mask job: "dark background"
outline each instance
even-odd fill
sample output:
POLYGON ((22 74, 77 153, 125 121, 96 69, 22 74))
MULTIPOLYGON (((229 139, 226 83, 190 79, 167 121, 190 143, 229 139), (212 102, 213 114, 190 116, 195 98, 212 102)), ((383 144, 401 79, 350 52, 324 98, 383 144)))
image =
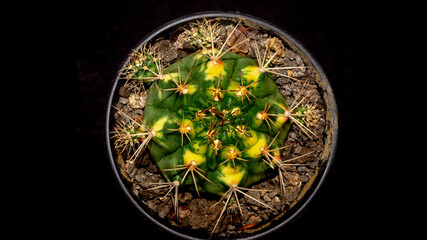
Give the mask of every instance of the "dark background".
MULTIPOLYGON (((104 120, 109 89, 122 62, 142 38, 161 25, 178 17, 197 12, 212 10, 235 11, 252 15, 268 21, 280 27, 300 41, 324 69, 334 91, 339 111, 339 143, 334 164, 324 185, 309 208, 297 221, 278 233, 271 235, 271 239, 328 236, 345 238, 377 233, 384 218, 378 197, 385 190, 378 190, 374 167, 370 162, 376 159, 375 135, 367 137, 368 107, 374 101, 372 87, 380 84, 375 70, 379 67, 377 57, 387 25, 387 19, 381 13, 386 10, 367 1, 231 1, 166 1, 64 2, 54 4, 34 3, 16 7, 19 13, 16 19, 23 21, 10 27, 12 39, 19 47, 18 59, 14 61, 15 74, 24 74, 25 87, 15 86, 11 90, 18 91, 25 102, 25 113, 20 112, 20 121, 32 132, 16 139, 20 148, 16 152, 19 160, 5 160, 1 162, 2 187, 6 194, 2 201, 10 226, 20 226, 27 230, 14 232, 15 234, 54 235, 56 231, 67 236, 136 236, 144 237, 149 235, 167 237, 166 233, 159 233, 152 224, 144 222, 119 188, 108 161, 104 134, 104 120), (22 139, 31 139, 30 144, 22 139)), ((20 85, 22 81, 12 83, 20 85)))

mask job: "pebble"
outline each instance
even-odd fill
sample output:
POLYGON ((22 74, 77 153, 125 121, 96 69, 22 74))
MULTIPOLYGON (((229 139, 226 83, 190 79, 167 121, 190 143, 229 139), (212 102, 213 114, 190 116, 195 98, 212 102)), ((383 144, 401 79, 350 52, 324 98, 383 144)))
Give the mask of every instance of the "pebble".
POLYGON ((297 146, 294 150, 294 154, 298 154, 299 156, 300 152, 301 154, 302 148, 301 146, 297 146))
POLYGON ((129 100, 129 98, 121 97, 119 99, 119 103, 124 104, 128 104, 129 100))
POLYGON ((296 56, 299 56, 293 51, 289 50, 285 50, 284 55, 284 57, 290 59, 290 60, 294 60, 296 56))
POLYGON ((137 169, 134 177, 137 182, 141 182, 145 181, 146 177, 142 172, 143 172, 143 169, 137 169))
POLYGON ((299 65, 303 65, 304 64, 302 59, 298 54, 295 58, 296 60, 296 64, 299 65))
POLYGON ((267 203, 271 201, 271 199, 268 194, 265 194, 263 197, 263 198, 267 203))
POLYGON ((140 108, 144 108, 145 106, 146 99, 147 95, 146 92, 141 92, 143 93, 134 93, 130 94, 129 99, 129 103, 130 107, 136 109, 140 108))
POLYGON ((309 163, 310 168, 315 169, 317 166, 318 168, 319 162, 320 161, 313 161, 309 163))
POLYGON ((292 141, 296 141, 298 138, 297 134, 294 132, 290 132, 288 135, 288 136, 292 141))
POLYGON ((307 172, 308 170, 306 166, 300 166, 299 168, 298 166, 298 171, 303 172, 307 172))
POLYGON ((299 191, 299 188, 297 187, 289 186, 291 187, 286 187, 285 198, 287 203, 290 203, 294 201, 298 195, 299 191))
POLYGON ((136 109, 135 111, 135 115, 136 114, 139 116, 143 114, 143 110, 141 109, 136 109))
POLYGON ((171 207, 170 202, 171 201, 169 201, 164 204, 160 205, 158 212, 158 214, 160 218, 164 218, 169 212, 171 207))
POLYGON ((119 95, 123 97, 128 98, 130 94, 130 92, 127 86, 128 85, 122 85, 124 86, 120 87, 119 91, 119 95))
POLYGON ((180 193, 178 199, 180 203, 183 203, 188 202, 193 199, 192 194, 188 192, 183 192, 185 193, 180 193))
MULTIPOLYGON (((259 191, 248 191, 247 194, 256 199, 259 200, 261 196, 259 191)), ((252 199, 246 196, 245 197, 246 202, 254 206, 259 206, 260 204, 252 199)))
POLYGON ((160 53, 160 56, 163 62, 170 62, 174 61, 177 57, 177 52, 174 46, 167 40, 163 40, 158 42, 152 47, 155 49, 160 53))
POLYGON ((249 219, 250 222, 253 223, 257 223, 262 221, 261 217, 252 215, 249 219))
POLYGON ((148 207, 154 211, 158 210, 157 209, 157 206, 154 202, 154 201, 151 200, 147 202, 148 207))
POLYGON ((276 79, 276 84, 283 88, 283 87, 287 87, 284 85, 287 85, 291 83, 291 80, 290 79, 281 77, 281 78, 276 79))
POLYGON ((302 182, 308 182, 309 178, 307 174, 304 174, 300 176, 301 183, 302 182))

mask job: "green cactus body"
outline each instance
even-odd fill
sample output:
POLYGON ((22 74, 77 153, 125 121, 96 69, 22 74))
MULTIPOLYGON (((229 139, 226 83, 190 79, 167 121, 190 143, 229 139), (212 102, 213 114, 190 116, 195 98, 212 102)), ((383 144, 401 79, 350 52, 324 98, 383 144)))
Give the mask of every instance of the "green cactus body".
MULTIPOLYGON (((177 181, 192 188, 198 187, 198 191, 222 195, 234 184, 243 187, 247 187, 273 174, 274 158, 280 159, 280 151, 288 132, 290 124, 284 114, 288 107, 270 74, 261 72, 255 60, 230 52, 225 53, 217 63, 206 57, 203 52, 188 55, 164 69, 162 78, 151 85, 148 92, 143 121, 155 134, 148 146, 151 156, 168 181, 177 181), (263 151, 269 148, 273 161, 269 164, 263 151), (186 171, 191 164, 197 166, 194 173, 186 171), (270 117, 262 115, 267 110, 270 117)), ((157 73, 157 68, 152 64, 152 71, 157 73)), ((141 74, 153 74, 150 72, 141 70, 141 74)))

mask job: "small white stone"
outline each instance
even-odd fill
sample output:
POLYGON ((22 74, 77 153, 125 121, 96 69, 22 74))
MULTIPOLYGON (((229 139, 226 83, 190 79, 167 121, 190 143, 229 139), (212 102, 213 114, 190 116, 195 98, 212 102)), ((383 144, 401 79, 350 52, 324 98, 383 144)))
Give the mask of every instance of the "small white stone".
POLYGON ((140 93, 134 93, 130 94, 129 99, 129 103, 130 107, 134 108, 135 109, 144 108, 145 106, 147 95, 147 93, 146 92, 142 92, 140 93))

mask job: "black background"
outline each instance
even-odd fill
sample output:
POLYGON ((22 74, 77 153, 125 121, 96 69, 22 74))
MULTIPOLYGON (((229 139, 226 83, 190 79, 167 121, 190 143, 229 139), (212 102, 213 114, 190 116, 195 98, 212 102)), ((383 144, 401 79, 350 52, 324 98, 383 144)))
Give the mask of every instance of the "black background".
POLYGON ((309 208, 296 222, 270 237, 271 239, 325 236, 345 238, 377 233, 384 217, 378 196, 385 190, 379 190, 372 163, 376 153, 374 146, 375 136, 366 137, 367 105, 373 101, 371 87, 380 84, 375 73, 382 36, 386 34, 387 21, 381 13, 386 10, 367 1, 231 1, 162 1, 64 2, 54 4, 34 3, 16 7, 19 13, 14 21, 23 20, 7 29, 20 52, 15 55, 15 72, 26 85, 22 86, 22 81, 15 81, 12 90, 19 93, 25 101, 25 111, 18 114, 23 126, 31 131, 29 135, 19 136, 15 141, 19 142, 15 157, 1 162, 2 187, 6 193, 2 201, 10 226, 21 226, 25 229, 13 234, 56 235, 56 231, 67 236, 127 236, 169 236, 157 231, 153 225, 142 220, 120 189, 109 166, 104 135, 104 120, 109 89, 122 62, 139 41, 156 28, 178 17, 197 12, 212 10, 237 11, 259 17, 280 27, 300 41, 324 69, 334 91, 339 111, 339 143, 335 161, 327 180, 309 208))

